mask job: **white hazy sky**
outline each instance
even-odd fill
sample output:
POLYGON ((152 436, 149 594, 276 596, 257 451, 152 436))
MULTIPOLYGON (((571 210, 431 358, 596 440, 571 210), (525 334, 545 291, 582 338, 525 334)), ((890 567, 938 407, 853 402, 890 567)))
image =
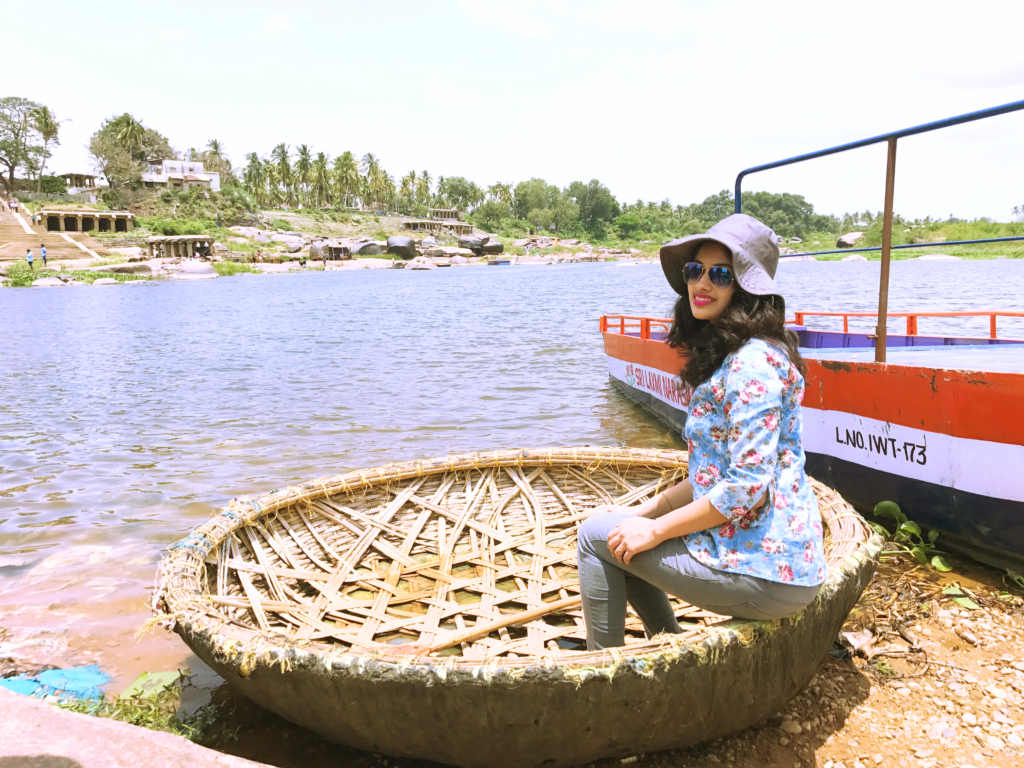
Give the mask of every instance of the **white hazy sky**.
MULTIPOLYGON (((638 198, 692 203, 731 185, 745 167, 965 112, 1024 99, 1024 4, 1019 0, 966 2, 886 0, 839 1, 525 0, 307 1, 52 2, 7 4, 4 9, 4 95, 23 96, 50 106, 66 123, 50 166, 54 172, 88 169, 87 139, 104 118, 129 111, 181 149, 221 140, 237 168, 251 150, 265 155, 276 143, 306 144, 330 154, 374 152, 396 177, 416 168, 437 175, 462 175, 483 185, 539 176, 559 185, 599 178, 624 203, 638 198)), ((895 209, 905 215, 1011 218, 1012 206, 1024 204, 1024 111, 899 142, 895 209)), ((881 145, 748 178, 745 188, 804 194, 822 213, 882 208, 886 149, 881 145)))

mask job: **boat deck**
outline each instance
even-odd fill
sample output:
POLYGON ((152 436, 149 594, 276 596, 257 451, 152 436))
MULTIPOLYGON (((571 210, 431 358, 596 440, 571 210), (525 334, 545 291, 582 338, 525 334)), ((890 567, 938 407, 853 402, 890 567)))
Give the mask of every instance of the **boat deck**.
MULTIPOLYGON (((887 364, 895 365, 943 370, 963 370, 1002 373, 1024 373, 1024 345, 1019 344, 993 345, 983 343, 974 345, 900 347, 887 347, 887 364)), ((860 363, 874 363, 874 350, 870 348, 801 348, 800 352, 805 358, 860 363)))

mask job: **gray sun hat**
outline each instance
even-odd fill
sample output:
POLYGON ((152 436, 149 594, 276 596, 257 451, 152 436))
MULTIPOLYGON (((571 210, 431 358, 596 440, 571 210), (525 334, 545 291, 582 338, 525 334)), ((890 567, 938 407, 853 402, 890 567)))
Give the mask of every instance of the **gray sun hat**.
POLYGON ((682 269, 685 264, 693 260, 699 247, 706 242, 716 242, 725 247, 733 255, 733 267, 737 282, 746 292, 757 295, 773 295, 782 296, 773 279, 776 272, 779 256, 778 238, 774 231, 753 217, 742 213, 731 215, 716 224, 705 233, 670 241, 660 248, 660 259, 666 278, 675 291, 681 295, 687 295, 687 285, 683 278, 682 269))

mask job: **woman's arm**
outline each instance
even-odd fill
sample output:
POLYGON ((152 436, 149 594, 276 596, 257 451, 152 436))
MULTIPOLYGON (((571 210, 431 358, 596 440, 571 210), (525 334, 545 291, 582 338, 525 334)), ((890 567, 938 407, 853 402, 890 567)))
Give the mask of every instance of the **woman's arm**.
POLYGON ((624 505, 604 505, 597 508, 595 514, 608 512, 626 514, 653 519, 661 517, 666 514, 686 505, 693 501, 693 494, 689 479, 684 479, 682 482, 656 495, 644 503, 632 506, 624 505))
POLYGON ((645 519, 641 517, 625 520, 617 525, 608 538, 609 549, 619 561, 629 564, 635 554, 654 548, 666 540, 725 524, 729 520, 711 504, 709 497, 705 495, 699 499, 691 502, 682 507, 663 514, 654 519, 645 519))

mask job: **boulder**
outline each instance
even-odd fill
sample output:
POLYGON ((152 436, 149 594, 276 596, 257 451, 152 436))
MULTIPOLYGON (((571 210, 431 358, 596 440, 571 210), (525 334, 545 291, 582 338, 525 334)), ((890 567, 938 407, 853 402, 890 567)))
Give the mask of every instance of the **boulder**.
POLYGON ((354 245, 351 252, 353 256, 374 256, 382 253, 381 247, 375 242, 373 240, 360 243, 354 245))
POLYGON ((118 283, 115 279, 111 278, 100 278, 91 283, 94 285, 101 285, 99 286, 108 285, 117 285, 118 283))
POLYGON ((218 278, 216 270, 209 264, 201 261, 184 261, 177 266, 172 274, 172 278, 176 280, 200 280, 218 278))
POLYGON ((227 247, 224 243, 215 242, 212 247, 214 251, 222 253, 228 251, 227 247))
POLYGON ((581 242, 577 239, 567 239, 565 240, 560 240, 559 244, 563 246, 571 247, 572 246, 577 246, 581 242))
POLYGON ((840 260, 846 262, 862 262, 867 261, 867 258, 860 254, 851 254, 840 260))
POLYGON ((118 264, 87 268, 87 271, 107 272, 118 274, 130 274, 151 275, 153 271, 151 267, 148 263, 130 263, 128 264, 118 264))
POLYGON ((801 243, 803 242, 801 238, 797 237, 793 237, 789 239, 791 243, 801 243))
POLYGON ((437 247, 428 247, 423 250, 423 255, 429 257, 441 257, 445 255, 445 251, 441 248, 437 247))
POLYGON ((247 243, 249 239, 242 237, 232 237, 228 238, 228 242, 239 243, 247 243))
POLYGON ((263 234, 258 234, 252 239, 256 242, 263 243, 271 243, 271 238, 263 234))
POLYGON ((119 253, 124 255, 131 259, 136 258, 142 255, 143 251, 142 247, 134 246, 135 247, 117 248, 108 248, 112 252, 119 253))
POLYGON ((304 237, 303 233, 293 231, 279 230, 275 230, 278 234, 293 238, 298 238, 300 239, 304 237))
POLYGON ((48 277, 46 278, 41 278, 33 281, 32 286, 35 287, 62 287, 66 285, 66 283, 57 277, 48 277))
POLYGON ((484 254, 502 254, 504 251, 504 244, 493 238, 487 238, 483 245, 482 250, 484 254))
POLYGON ((297 243, 288 246, 287 253, 297 253, 302 250, 302 243, 297 243))
POLYGON ((404 264, 404 268, 408 270, 432 270, 437 268, 437 265, 436 265, 426 258, 417 256, 404 264))
POLYGON ((513 247, 525 247, 531 244, 533 241, 529 238, 516 239, 513 243, 512 242, 513 247))
POLYGON ((467 248, 453 247, 442 247, 440 250, 449 257, 459 255, 468 257, 469 256, 475 255, 473 251, 467 248))
POLYGON ((400 256, 404 259, 414 259, 417 257, 416 242, 412 237, 397 235, 389 238, 386 242, 386 252, 389 254, 395 254, 400 256))
POLYGON ((459 247, 468 249, 480 256, 483 252, 483 247, 484 243, 488 238, 472 235, 465 235, 460 237, 459 243, 459 247))
POLYGON ((451 266, 456 267, 469 266, 469 260, 463 256, 457 255, 450 258, 449 261, 451 266))
POLYGON ((864 237, 864 232, 852 232, 838 238, 836 242, 836 248, 846 248, 853 247, 858 241, 864 237))
POLYGON ((322 249, 326 250, 326 243, 316 242, 310 245, 309 256, 311 260, 322 260, 324 255, 322 249))
POLYGON ((434 236, 429 235, 421 240, 421 246, 425 248, 432 247, 436 247, 438 244, 438 242, 434 236))

